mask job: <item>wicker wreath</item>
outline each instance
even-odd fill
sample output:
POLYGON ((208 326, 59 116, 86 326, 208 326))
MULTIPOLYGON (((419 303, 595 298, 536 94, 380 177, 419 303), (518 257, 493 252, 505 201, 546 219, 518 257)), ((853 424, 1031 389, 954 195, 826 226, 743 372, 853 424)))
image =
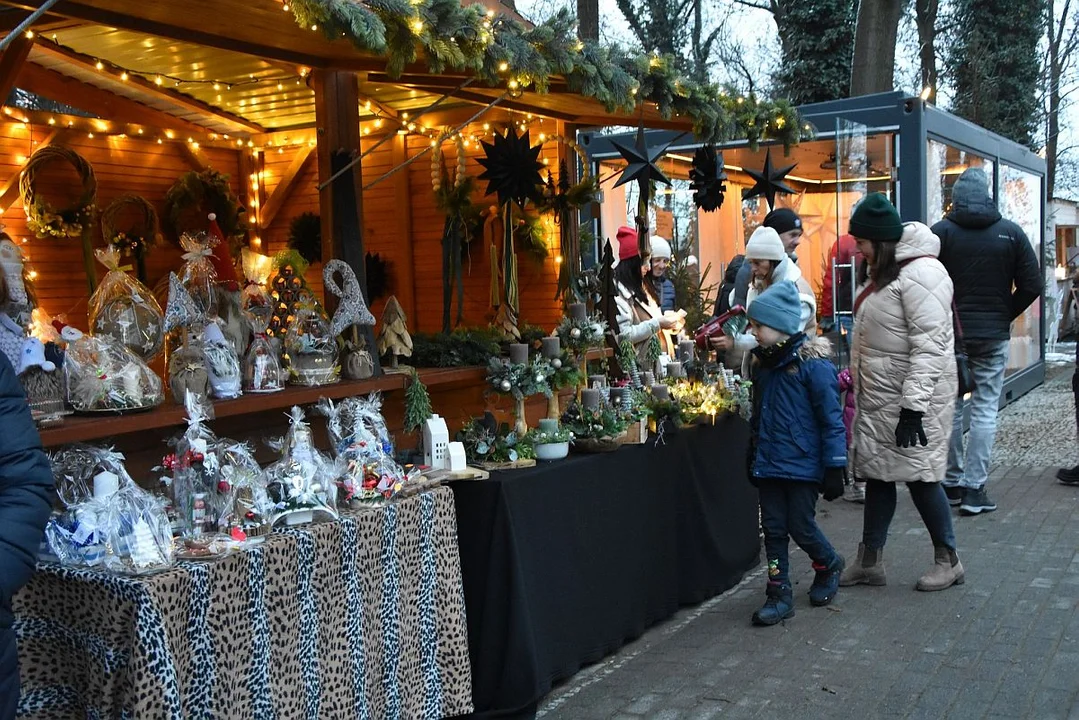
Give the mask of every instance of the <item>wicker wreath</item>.
POLYGON ((20 191, 29 229, 39 238, 53 237, 70 238, 80 237, 91 224, 97 189, 97 183, 92 165, 72 149, 49 145, 36 151, 27 162, 20 178, 20 191), (57 161, 67 162, 77 171, 83 191, 74 205, 59 208, 55 207, 39 194, 35 185, 38 172, 47 165, 57 161))
POLYGON ((203 219, 210 212, 216 213, 216 220, 231 249, 244 234, 243 214, 244 210, 233 192, 229 182, 229 176, 211 169, 200 172, 190 171, 182 175, 167 192, 164 207, 165 222, 172 241, 178 243, 180 236, 186 232, 202 228, 185 227, 191 216, 203 219))
POLYGON ((161 239, 158 215, 152 204, 142 196, 127 194, 116 199, 101 213, 101 229, 104 240, 128 256, 141 257, 161 239), (126 213, 133 214, 137 213, 138 220, 119 227, 116 222, 126 213))

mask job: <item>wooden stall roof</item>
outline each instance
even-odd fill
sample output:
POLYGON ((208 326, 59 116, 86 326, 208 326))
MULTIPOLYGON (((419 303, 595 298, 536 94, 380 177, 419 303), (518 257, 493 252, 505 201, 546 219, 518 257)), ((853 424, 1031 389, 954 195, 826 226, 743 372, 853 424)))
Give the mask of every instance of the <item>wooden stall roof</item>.
MULTIPOLYGON (((366 114, 393 118, 432 103, 467 79, 463 74, 432 75, 422 63, 407 68, 399 79, 387 76, 384 58, 360 52, 346 40, 329 41, 319 33, 299 28, 280 0, 217 0, 198 11, 189 0, 64 0, 53 7, 34 27, 36 38, 20 80, 20 86, 54 99, 65 78, 145 106, 167 120, 212 132, 241 136, 314 127, 314 95, 306 79, 311 69, 348 70, 358 73, 362 95, 373 102, 366 114)), ((528 92, 500 103, 504 111, 527 112, 581 125, 635 125, 642 120, 646 126, 690 130, 692 126, 687 118, 663 119, 652 104, 635 113, 609 112, 597 101, 577 95, 556 79, 547 94, 528 92)), ((502 89, 484 87, 477 81, 440 106, 444 117, 464 117, 502 94, 502 89)), ((40 0, 0 0, 0 31, 13 29, 40 0)), ((480 0, 481 4, 521 21, 515 10, 495 0, 480 0)))

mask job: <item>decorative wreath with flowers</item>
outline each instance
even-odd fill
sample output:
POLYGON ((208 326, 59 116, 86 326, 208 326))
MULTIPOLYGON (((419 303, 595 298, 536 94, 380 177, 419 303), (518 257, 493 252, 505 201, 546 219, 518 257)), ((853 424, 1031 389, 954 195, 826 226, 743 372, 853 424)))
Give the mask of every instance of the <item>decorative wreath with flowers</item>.
POLYGON ((93 169, 87 160, 73 150, 57 146, 49 145, 38 150, 29 158, 20 177, 20 193, 26 216, 28 229, 38 237, 77 238, 91 225, 98 184, 93 169), (82 192, 74 204, 64 207, 58 207, 41 195, 36 184, 39 172, 46 166, 56 162, 69 163, 76 171, 80 179, 82 192))
POLYGON ((141 195, 126 194, 113 201, 101 214, 101 229, 104 240, 127 256, 141 257, 149 249, 156 245, 161 236, 158 215, 153 205, 141 195), (136 219, 121 226, 117 223, 123 217, 136 219))

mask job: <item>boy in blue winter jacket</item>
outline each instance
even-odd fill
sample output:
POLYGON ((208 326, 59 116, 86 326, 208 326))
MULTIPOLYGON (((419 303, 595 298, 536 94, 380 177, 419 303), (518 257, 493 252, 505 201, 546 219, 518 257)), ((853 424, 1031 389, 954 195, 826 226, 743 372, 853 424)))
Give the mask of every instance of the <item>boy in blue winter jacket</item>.
POLYGON ((837 593, 844 562, 815 522, 816 497, 820 491, 828 502, 843 494, 846 459, 846 440, 836 370, 830 359, 830 345, 825 338, 808 338, 801 330, 801 310, 798 290, 793 283, 785 281, 769 287, 751 303, 746 312, 759 345, 754 351, 754 450, 750 469, 751 479, 758 488, 768 564, 767 602, 752 617, 754 625, 773 625, 795 615, 789 571, 789 539, 793 539, 811 558, 816 575, 809 592, 812 606, 828 605, 837 593))

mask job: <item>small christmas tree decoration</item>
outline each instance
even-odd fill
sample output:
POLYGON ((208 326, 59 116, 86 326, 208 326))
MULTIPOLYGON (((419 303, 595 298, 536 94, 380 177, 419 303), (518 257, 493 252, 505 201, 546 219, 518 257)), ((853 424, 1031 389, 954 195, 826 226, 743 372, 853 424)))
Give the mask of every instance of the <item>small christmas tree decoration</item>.
POLYGON ((427 388, 420 379, 416 370, 412 369, 405 397, 405 411, 404 428, 406 432, 413 432, 421 428, 428 419, 432 416, 433 412, 429 394, 427 388))
POLYGON ((378 338, 378 349, 381 356, 389 355, 391 368, 397 368, 399 356, 411 357, 413 348, 412 340, 407 328, 407 318, 401 306, 394 295, 388 300, 382 316, 382 323, 378 338))
POLYGON ((703 145, 696 150, 690 172, 690 188, 694 191, 693 199, 696 206, 706 212, 714 212, 723 205, 726 189, 725 182, 728 178, 723 165, 722 153, 718 152, 714 145, 703 145))
POLYGON ((295 318, 297 303, 310 298, 310 292, 307 287, 304 277, 308 264, 299 253, 293 250, 279 252, 273 261, 277 272, 271 280, 269 287, 274 306, 267 332, 269 336, 282 338, 288 330, 295 318))
POLYGON ((777 193, 796 194, 795 190, 783 181, 787 174, 795 168, 797 164, 792 164, 778 169, 773 166, 769 149, 766 153, 765 163, 763 168, 760 172, 747 168, 743 171, 755 179, 755 184, 750 188, 743 190, 742 195, 743 200, 763 195, 767 200, 770 209, 775 209, 775 197, 777 193))

